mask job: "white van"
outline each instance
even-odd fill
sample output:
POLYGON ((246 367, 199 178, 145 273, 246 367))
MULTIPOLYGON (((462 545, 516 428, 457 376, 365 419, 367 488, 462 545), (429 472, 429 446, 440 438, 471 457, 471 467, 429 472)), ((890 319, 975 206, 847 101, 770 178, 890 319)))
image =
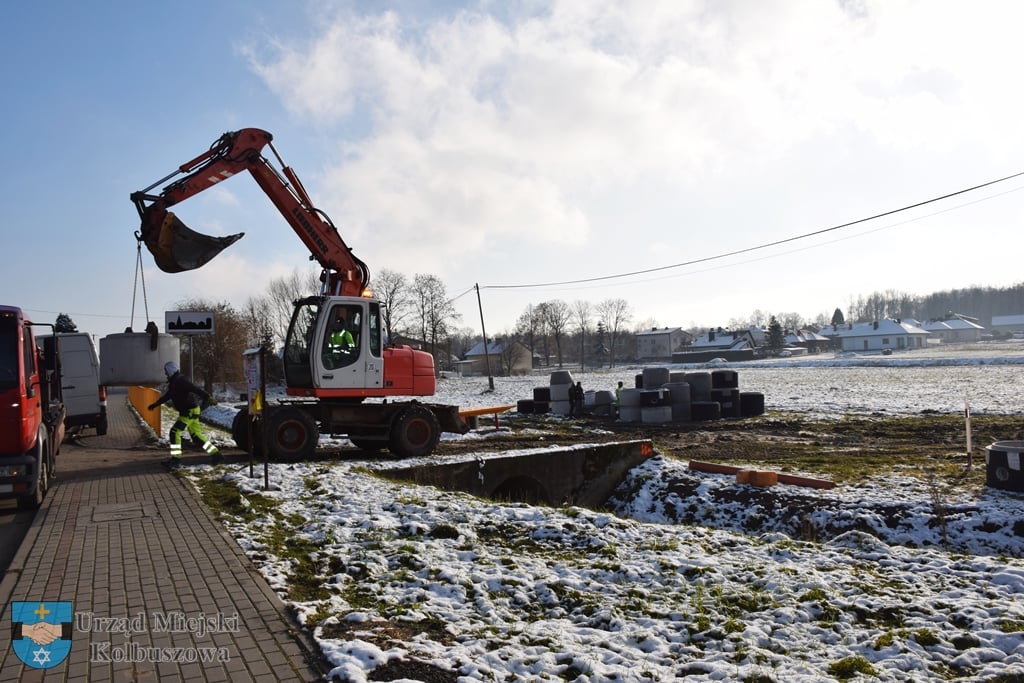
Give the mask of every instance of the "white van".
MULTIPOLYGON (((66 409, 65 427, 71 435, 85 428, 95 428, 97 435, 105 435, 107 431, 107 400, 106 387, 100 384, 100 366, 95 347, 89 334, 85 333, 57 333, 63 399, 66 409)), ((41 335, 39 339, 45 350, 53 343, 53 335, 41 335)))

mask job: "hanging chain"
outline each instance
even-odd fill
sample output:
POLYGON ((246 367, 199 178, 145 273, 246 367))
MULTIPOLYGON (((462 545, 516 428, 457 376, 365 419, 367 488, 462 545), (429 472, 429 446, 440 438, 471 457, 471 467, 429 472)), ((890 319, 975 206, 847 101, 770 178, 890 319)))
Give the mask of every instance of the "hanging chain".
POLYGON ((134 325, 136 295, 139 283, 141 280, 142 288, 142 293, 145 312, 145 319, 149 321, 148 300, 146 294, 145 280, 144 277, 142 251, 142 238, 140 233, 136 232, 137 246, 137 257, 135 277, 133 288, 132 306, 129 330, 133 329, 134 325))

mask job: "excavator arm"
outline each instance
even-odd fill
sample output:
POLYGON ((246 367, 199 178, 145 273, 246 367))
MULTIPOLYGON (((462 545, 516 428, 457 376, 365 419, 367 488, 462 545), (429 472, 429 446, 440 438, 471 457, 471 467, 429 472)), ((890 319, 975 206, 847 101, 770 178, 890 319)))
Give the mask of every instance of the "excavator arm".
POLYGON ((141 227, 136 237, 147 246, 161 270, 173 273, 200 267, 243 236, 244 232, 222 238, 204 235, 187 228, 169 208, 243 171, 248 171, 322 267, 323 293, 332 295, 361 296, 370 279, 367 265, 354 256, 327 215, 315 208, 294 171, 286 165, 273 147, 271 133, 259 129, 247 128, 224 134, 205 152, 150 186, 131 195, 141 218, 141 227), (278 170, 262 153, 268 146, 282 169, 278 170), (151 194, 155 187, 165 184, 158 194, 151 194))

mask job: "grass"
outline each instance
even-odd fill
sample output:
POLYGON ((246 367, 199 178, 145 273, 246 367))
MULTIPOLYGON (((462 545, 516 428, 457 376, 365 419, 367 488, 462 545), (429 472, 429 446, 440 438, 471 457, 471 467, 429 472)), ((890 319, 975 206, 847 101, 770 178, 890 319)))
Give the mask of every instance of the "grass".
MULTIPOLYGON (((729 432, 729 459, 741 459, 784 472, 800 472, 842 483, 857 483, 884 472, 898 472, 906 476, 931 477, 937 487, 980 487, 984 485, 984 453, 974 452, 974 467, 967 471, 964 419, 958 414, 922 414, 910 416, 845 416, 835 420, 806 418, 787 414, 745 420, 703 423, 699 426, 705 433, 729 432)), ((977 452, 979 445, 1002 439, 1020 429, 1019 417, 995 415, 972 416, 973 443, 977 452)), ((669 446, 669 453, 679 448, 669 446)))
POLYGON ((871 664, 864 656, 850 656, 832 663, 828 666, 828 673, 842 681, 848 680, 859 674, 863 674, 871 676, 876 676, 877 672, 871 664))

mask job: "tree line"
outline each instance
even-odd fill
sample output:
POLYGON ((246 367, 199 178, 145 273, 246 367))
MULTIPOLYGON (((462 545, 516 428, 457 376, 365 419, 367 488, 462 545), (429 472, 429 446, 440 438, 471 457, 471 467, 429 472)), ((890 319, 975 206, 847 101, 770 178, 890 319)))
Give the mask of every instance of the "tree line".
MULTIPOLYGON (((636 331, 660 327, 656 320, 634 321, 634 310, 626 299, 610 298, 599 302, 550 300, 527 305, 514 324, 492 336, 497 374, 511 374, 514 368, 535 364, 600 366, 633 359, 635 349, 628 342, 636 331)), ((181 362, 195 361, 194 376, 211 392, 215 386, 242 381, 242 352, 258 345, 272 351, 272 360, 283 344, 295 300, 319 291, 318 273, 294 271, 291 275, 270 280, 264 294, 250 297, 240 309, 229 303, 196 298, 177 302, 177 311, 213 311, 216 322, 214 334, 185 336, 181 362)), ((770 326, 777 336, 780 330, 820 329, 834 322, 836 312, 849 322, 895 318, 928 321, 954 313, 975 317, 982 326, 989 326, 993 316, 1024 314, 1024 282, 1004 288, 976 287, 943 291, 921 296, 890 290, 850 298, 844 315, 840 310, 808 319, 794 313, 768 313, 756 308, 748 318, 728 320, 728 328, 735 330, 770 326)), ((385 268, 375 277, 372 287, 381 305, 383 332, 391 343, 412 343, 433 354, 437 369, 446 369, 482 341, 480 333, 472 327, 460 327, 461 320, 442 280, 433 274, 416 274, 412 277, 385 268)), ((58 316, 58 331, 73 331, 77 329, 70 317, 63 313, 58 316)), ((269 381, 283 380, 280 364, 268 363, 269 381)), ((694 337, 704 333, 708 327, 692 327, 686 330, 694 337)))

